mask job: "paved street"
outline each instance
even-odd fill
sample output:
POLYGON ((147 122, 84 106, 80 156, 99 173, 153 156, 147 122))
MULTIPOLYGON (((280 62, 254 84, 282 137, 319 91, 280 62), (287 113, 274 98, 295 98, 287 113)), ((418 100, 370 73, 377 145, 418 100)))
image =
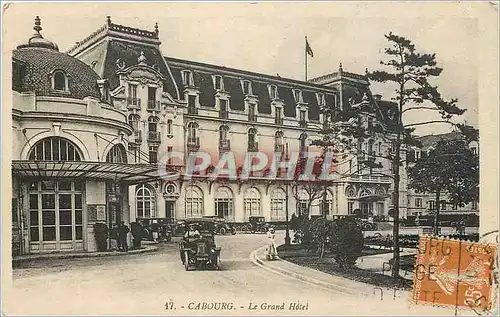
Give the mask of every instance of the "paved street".
MULTIPOLYGON (((13 292, 18 304, 14 307, 5 307, 5 313, 42 314, 54 313, 61 314, 76 314, 81 311, 90 314, 121 313, 134 314, 226 314, 230 313, 247 314, 271 314, 270 310, 261 310, 261 303, 278 304, 285 303, 285 314, 295 314, 288 310, 289 302, 301 301, 308 304, 308 314, 321 313, 369 313, 374 306, 384 304, 380 300, 356 298, 268 271, 253 264, 248 255, 253 251, 267 242, 264 234, 239 234, 234 236, 217 236, 216 241, 222 248, 223 271, 185 271, 178 256, 177 243, 160 244, 158 252, 136 255, 72 259, 39 260, 14 270, 13 292), (198 310, 196 306, 199 302, 227 302, 233 304, 232 310, 198 310), (172 300, 174 310, 165 310, 165 303, 172 300), (256 303, 259 309, 254 311, 247 310, 252 303, 256 303), (364 304, 360 305, 360 299, 364 304)), ((406 307, 406 298, 396 302, 390 299, 391 308, 406 307)), ((284 239, 281 232, 279 240, 284 239)), ((299 310, 298 314, 307 312, 299 310)))

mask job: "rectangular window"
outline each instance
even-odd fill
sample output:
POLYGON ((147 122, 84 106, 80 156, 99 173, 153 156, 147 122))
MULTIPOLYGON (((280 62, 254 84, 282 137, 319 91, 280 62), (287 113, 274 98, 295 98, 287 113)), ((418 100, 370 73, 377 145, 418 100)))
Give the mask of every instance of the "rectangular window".
POLYGON ((148 100, 151 101, 156 101, 156 88, 154 87, 148 87, 148 100))
POLYGON ((171 156, 173 155, 171 155, 173 151, 173 147, 171 146, 167 146, 167 150, 168 156, 167 164, 172 164, 172 160, 171 156))
POLYGON ((157 147, 149 147, 149 163, 152 164, 156 164, 157 162, 157 147))
POLYGON ((278 107, 276 107, 275 110, 275 124, 283 124, 282 111, 282 109, 278 107))
POLYGON ((440 203, 441 203, 441 207, 440 210, 446 210, 447 202, 443 200, 441 200, 440 203))
POLYGON ((220 76, 215 76, 214 79, 214 86, 215 90, 223 90, 223 88, 222 77, 220 76))
POLYGON ((219 101, 220 107, 220 118, 223 119, 227 119, 228 117, 228 101, 224 99, 220 99, 219 101))
POLYGON ((473 147, 472 149, 471 147, 471 153, 472 151, 473 155, 477 155, 477 148, 473 147))
POLYGON ((478 209, 478 205, 477 201, 472 201, 471 204, 471 208, 472 210, 476 210, 478 209))
POLYGON ((273 100, 278 99, 278 95, 277 88, 275 85, 271 85, 269 91, 270 89, 270 98, 273 100))
POLYGON ((420 198, 416 198, 415 201, 415 207, 422 207, 422 199, 420 198))
POLYGON ((300 110, 299 115, 299 119, 301 122, 305 122, 306 120, 306 111, 304 110, 300 110))
POLYGON ((255 108, 256 106, 256 105, 252 103, 248 105, 248 111, 249 121, 251 122, 253 122, 257 121, 255 108))
POLYGON ((354 213, 354 202, 348 202, 348 214, 350 215, 354 213))
POLYGON ((248 81, 243 81, 243 93, 247 95, 251 95, 252 94, 252 90, 251 83, 248 81))
POLYGON ((324 107, 326 105, 325 98, 324 94, 322 93, 317 93, 317 98, 318 104, 320 107, 324 107))
POLYGON ((183 71, 182 73, 182 77, 184 86, 194 86, 194 82, 193 80, 192 73, 189 71, 183 71))
POLYGON ((429 208, 430 210, 434 210, 435 208, 435 201, 433 200, 429 200, 429 208))
POLYGON ((194 112, 196 108, 196 96, 192 95, 188 95, 188 113, 194 112))
POLYGON ((129 84, 129 97, 133 100, 137 99, 137 85, 133 84, 129 84))
POLYGON ((294 90, 294 95, 296 103, 302 102, 302 92, 299 90, 294 90))

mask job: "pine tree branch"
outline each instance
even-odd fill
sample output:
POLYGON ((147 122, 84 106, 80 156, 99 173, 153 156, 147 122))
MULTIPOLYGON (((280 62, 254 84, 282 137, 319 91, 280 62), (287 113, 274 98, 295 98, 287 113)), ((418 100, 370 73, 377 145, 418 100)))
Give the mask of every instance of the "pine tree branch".
POLYGON ((453 125, 455 125, 452 122, 444 120, 431 120, 429 121, 416 123, 405 125, 404 124, 404 128, 416 126, 419 126, 428 124, 439 123, 447 123, 453 125))
POLYGON ((433 107, 423 106, 418 106, 414 107, 410 107, 402 111, 402 113, 404 113, 408 111, 415 110, 428 110, 439 111, 439 109, 433 107))

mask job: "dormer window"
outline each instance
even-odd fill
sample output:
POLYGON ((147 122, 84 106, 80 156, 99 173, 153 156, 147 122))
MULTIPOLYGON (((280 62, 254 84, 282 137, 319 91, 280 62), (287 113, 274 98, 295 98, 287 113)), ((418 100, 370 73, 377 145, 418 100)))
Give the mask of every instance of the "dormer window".
POLYGON ((252 86, 250 81, 245 80, 241 82, 243 83, 242 84, 243 92, 245 95, 252 95, 252 86))
POLYGON ((322 93, 317 93, 317 101, 320 108, 326 106, 325 95, 322 93))
POLYGON ((302 91, 297 89, 292 92, 294 92, 294 96, 296 103, 302 103, 303 101, 302 95, 302 91))
POLYGON ((280 125, 284 124, 283 123, 283 109, 280 107, 275 107, 275 124, 280 125))
POLYGON ((52 89, 62 91, 67 91, 69 90, 68 85, 68 78, 64 71, 58 70, 53 73, 52 78, 52 89))
POLYGON ((224 90, 224 88, 222 76, 218 75, 215 75, 214 78, 214 89, 217 90, 224 90))
POLYGON ((194 81, 192 72, 188 70, 184 70, 183 72, 182 70, 182 79, 184 86, 194 86, 194 81))
POLYGON ((273 85, 270 85, 269 88, 270 99, 274 100, 278 99, 278 93, 277 86, 273 85))

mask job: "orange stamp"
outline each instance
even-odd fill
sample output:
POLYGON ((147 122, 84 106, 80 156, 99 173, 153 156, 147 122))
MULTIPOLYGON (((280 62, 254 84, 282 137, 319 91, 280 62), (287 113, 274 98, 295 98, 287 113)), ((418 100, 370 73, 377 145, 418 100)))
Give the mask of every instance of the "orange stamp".
POLYGON ((420 238, 415 269, 412 299, 416 303, 423 303, 441 306, 452 306, 456 308, 470 308, 484 311, 490 309, 494 295, 494 287, 496 277, 494 273, 497 259, 497 246, 490 244, 483 244, 425 236, 420 238))

